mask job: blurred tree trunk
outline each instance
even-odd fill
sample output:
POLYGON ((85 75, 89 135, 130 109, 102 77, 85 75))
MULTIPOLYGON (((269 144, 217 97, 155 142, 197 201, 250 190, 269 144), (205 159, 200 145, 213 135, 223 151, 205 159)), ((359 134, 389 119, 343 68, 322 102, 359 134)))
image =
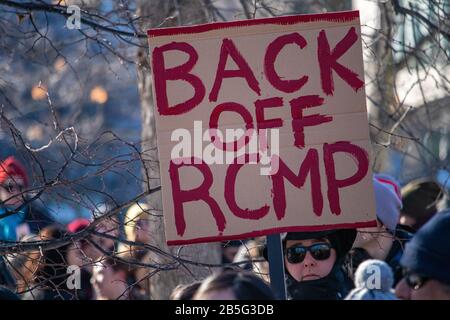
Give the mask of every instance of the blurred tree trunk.
MULTIPOLYGON (((377 38, 374 49, 376 60, 373 65, 375 69, 368 71, 374 74, 374 84, 370 93, 371 102, 375 107, 371 113, 371 122, 379 128, 390 129, 394 123, 388 116, 395 113, 397 105, 394 92, 395 83, 395 75, 393 53, 391 45, 395 30, 395 14, 391 2, 379 2, 380 24, 380 30, 373 35, 377 38)), ((373 145, 374 157, 374 170, 378 172, 386 170, 385 165, 387 164, 388 148, 375 144, 373 145)), ((388 140, 388 134, 376 129, 372 131, 372 141, 384 143, 388 140)))
MULTIPOLYGON (((158 154, 156 140, 155 115, 152 97, 151 78, 151 72, 149 64, 149 53, 147 49, 141 48, 138 53, 138 83, 140 96, 142 117, 142 149, 145 162, 144 177, 144 188, 160 186, 160 178, 158 154)), ((140 28, 144 31, 153 27, 163 27, 203 23, 207 21, 207 15, 201 1, 186 1, 180 0, 176 1, 158 0, 139 0, 137 6, 137 15, 145 18, 140 28)), ((164 250, 177 254, 178 250, 183 257, 197 262, 220 263, 221 259, 220 245, 216 243, 185 246, 180 252, 178 247, 167 247, 166 243, 164 223, 162 213, 162 204, 161 191, 152 195, 148 200, 150 207, 155 209, 155 216, 152 216, 151 230, 152 244, 164 250)), ((162 271, 149 278, 151 295, 151 299, 167 299, 175 286, 179 284, 190 283, 197 279, 201 279, 210 274, 211 270, 204 268, 187 265, 187 269, 181 265, 176 271, 162 271)), ((152 256, 152 262, 167 263, 162 257, 152 256)), ((164 214, 172 214, 170 211, 164 214)))

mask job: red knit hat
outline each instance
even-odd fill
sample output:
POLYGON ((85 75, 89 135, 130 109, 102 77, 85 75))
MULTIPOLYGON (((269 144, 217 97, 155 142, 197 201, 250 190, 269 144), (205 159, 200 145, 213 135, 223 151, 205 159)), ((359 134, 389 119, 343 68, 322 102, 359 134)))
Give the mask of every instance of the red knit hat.
POLYGON ((14 180, 14 177, 19 177, 23 180, 25 187, 28 187, 28 179, 25 168, 24 167, 15 157, 11 156, 7 158, 7 159, 0 163, 0 184, 10 179, 14 180))
POLYGON ((66 228, 71 233, 76 233, 81 231, 87 227, 88 225, 89 227, 90 222, 89 220, 82 218, 77 218, 68 224, 66 228))

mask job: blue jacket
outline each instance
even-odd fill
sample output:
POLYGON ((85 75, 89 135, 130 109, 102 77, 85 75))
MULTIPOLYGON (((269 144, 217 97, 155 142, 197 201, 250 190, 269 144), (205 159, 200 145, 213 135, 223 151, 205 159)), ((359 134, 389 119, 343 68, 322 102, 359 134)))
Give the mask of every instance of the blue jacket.
MULTIPOLYGON (((19 225, 23 223, 25 215, 24 211, 20 211, 6 217, 0 218, 0 241, 17 241, 16 229, 19 225)), ((4 207, 0 207, 0 217, 9 211, 14 209, 8 209, 4 207)))

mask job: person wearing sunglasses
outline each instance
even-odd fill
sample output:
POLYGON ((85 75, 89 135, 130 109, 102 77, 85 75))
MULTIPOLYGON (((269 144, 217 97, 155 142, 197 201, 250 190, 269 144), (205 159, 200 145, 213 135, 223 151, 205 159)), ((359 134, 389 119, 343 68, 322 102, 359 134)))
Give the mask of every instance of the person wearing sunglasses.
POLYGON ((412 239, 406 246, 404 253, 400 262, 403 268, 403 272, 404 276, 396 287, 396 294, 398 298, 405 300, 450 300, 450 210, 447 209, 436 214, 423 226, 419 230, 412 239))
POLYGON ((314 232, 290 232, 284 235, 283 240, 288 298, 296 300, 339 300, 344 298, 352 288, 352 282, 345 273, 342 266, 345 256, 350 249, 356 237, 356 229, 339 229, 333 230, 314 232))

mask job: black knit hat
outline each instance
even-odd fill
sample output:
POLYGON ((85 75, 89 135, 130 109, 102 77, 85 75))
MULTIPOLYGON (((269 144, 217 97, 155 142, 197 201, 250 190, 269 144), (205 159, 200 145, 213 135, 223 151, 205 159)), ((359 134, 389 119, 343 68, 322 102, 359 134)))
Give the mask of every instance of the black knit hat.
POLYGON ((446 210, 435 214, 414 236, 410 242, 406 244, 406 247, 400 262, 402 266, 413 272, 439 281, 450 286, 450 231, 450 210, 446 210))

